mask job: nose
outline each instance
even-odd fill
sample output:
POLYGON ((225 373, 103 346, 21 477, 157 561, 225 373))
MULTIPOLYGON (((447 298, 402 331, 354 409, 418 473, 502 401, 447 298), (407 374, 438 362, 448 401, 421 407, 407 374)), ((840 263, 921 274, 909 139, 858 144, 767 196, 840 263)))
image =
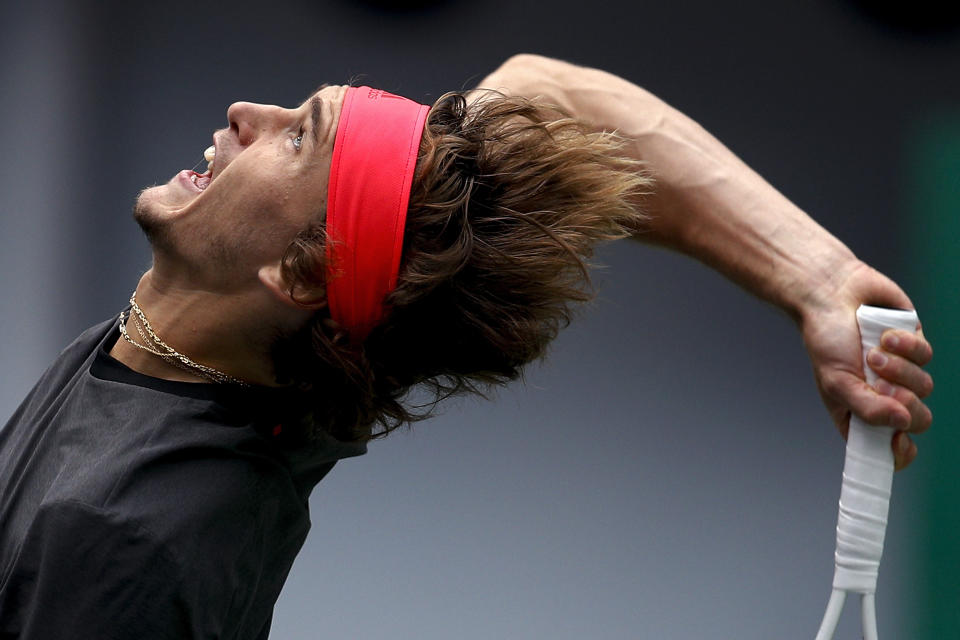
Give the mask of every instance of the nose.
POLYGON ((247 145, 253 142, 258 136, 270 131, 277 126, 285 109, 271 105, 265 105, 247 102, 236 102, 229 106, 227 114, 230 127, 237 132, 239 140, 242 145, 247 145))

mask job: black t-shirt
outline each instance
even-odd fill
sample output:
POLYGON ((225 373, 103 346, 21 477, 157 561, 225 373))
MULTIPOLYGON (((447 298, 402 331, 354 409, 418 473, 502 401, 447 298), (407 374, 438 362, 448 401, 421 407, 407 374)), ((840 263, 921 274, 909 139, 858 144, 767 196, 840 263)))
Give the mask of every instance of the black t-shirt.
POLYGON ((339 459, 365 453, 365 445, 328 439, 295 448, 284 441, 283 422, 295 402, 289 390, 164 381, 135 372, 107 355, 118 335, 116 318, 91 328, 64 350, 0 432, 0 639, 47 640, 56 638, 139 639, 169 638, 266 639, 276 599, 310 526, 308 494, 339 459))

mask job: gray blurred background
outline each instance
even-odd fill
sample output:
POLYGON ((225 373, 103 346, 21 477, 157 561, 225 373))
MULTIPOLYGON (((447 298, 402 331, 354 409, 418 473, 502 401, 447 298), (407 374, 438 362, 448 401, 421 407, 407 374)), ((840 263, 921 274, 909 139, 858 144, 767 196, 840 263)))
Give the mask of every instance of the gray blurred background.
MULTIPOLYGON (((556 342, 547 360, 491 402, 467 400, 449 404, 440 417, 373 445, 368 456, 342 462, 311 498, 313 528, 276 608, 272 638, 446 639, 533 638, 813 638, 829 593, 843 445, 820 403, 798 333, 786 315, 753 299, 701 265, 661 250, 623 241, 599 251, 598 297, 556 342)), ((867 261, 907 286, 918 277, 902 245, 921 223, 909 211, 912 140, 938 122, 960 120, 960 45, 953 16, 920 3, 892 15, 840 0, 639 2, 505 1, 368 2, 287 0, 188 4, 3 0, 0 16, 0 140, 7 150, 0 164, 0 421, 6 419, 48 363, 81 330, 118 312, 149 261, 149 250, 130 214, 136 192, 197 163, 233 100, 296 105, 321 82, 363 81, 428 103, 448 89, 471 87, 513 52, 537 52, 612 71, 649 89, 696 119, 867 261)), ((926 439, 914 468, 897 475, 878 597, 880 628, 890 638, 916 638, 929 609, 922 536, 955 513, 936 513, 924 500, 931 475, 923 472, 926 439)), ((860 637, 855 600, 844 616, 836 638, 860 637)), ((921 315, 934 313, 937 301, 917 301, 921 315)))

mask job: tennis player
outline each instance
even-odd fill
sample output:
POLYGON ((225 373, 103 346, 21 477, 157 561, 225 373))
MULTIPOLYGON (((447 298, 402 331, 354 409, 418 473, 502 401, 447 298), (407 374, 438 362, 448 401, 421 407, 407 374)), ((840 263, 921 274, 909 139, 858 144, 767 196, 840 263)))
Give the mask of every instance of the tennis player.
POLYGON ((707 263, 792 316, 803 335, 823 400, 842 433, 852 411, 872 424, 896 427, 891 446, 900 469, 917 455, 909 434, 925 431, 932 417, 923 400, 933 386, 923 369, 932 349, 920 333, 889 331, 868 361, 881 378, 873 389, 864 383, 855 313, 860 303, 909 308, 912 302, 892 281, 869 267, 692 121, 647 92, 616 76, 538 56, 519 55, 501 65, 474 92, 446 94, 429 107, 370 87, 325 86, 296 109, 236 102, 227 111, 228 126, 214 134, 207 173, 184 171, 139 195, 134 214, 150 240, 154 262, 121 312, 84 333, 61 353, 0 433, 0 637, 36 640, 54 638, 267 638, 274 603, 308 531, 308 495, 339 459, 364 453, 367 441, 424 416, 403 404, 404 393, 416 384, 433 390, 438 398, 508 382, 540 354, 568 321, 572 305, 589 297, 586 262, 597 243, 624 237, 675 248, 707 263))

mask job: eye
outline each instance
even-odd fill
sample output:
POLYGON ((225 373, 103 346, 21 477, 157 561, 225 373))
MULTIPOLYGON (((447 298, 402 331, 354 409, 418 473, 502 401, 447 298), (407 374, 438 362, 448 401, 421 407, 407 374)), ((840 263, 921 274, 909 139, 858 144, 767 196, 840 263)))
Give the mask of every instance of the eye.
POLYGON ((301 128, 297 136, 293 140, 293 144, 296 150, 298 151, 301 149, 303 141, 304 133, 303 129, 301 128))

